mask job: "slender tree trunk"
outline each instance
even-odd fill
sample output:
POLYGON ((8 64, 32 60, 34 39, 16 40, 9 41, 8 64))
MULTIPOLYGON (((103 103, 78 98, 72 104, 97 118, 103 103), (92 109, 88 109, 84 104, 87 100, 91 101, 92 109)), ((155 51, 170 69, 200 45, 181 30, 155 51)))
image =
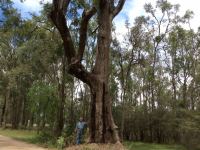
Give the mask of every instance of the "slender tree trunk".
POLYGON ((25 114, 26 106, 26 101, 25 103, 26 99, 24 95, 24 93, 27 93, 23 91, 21 91, 20 94, 19 98, 21 101, 22 102, 18 105, 19 109, 19 113, 18 111, 19 115, 19 127, 25 128, 25 118, 26 112, 25 114))
POLYGON ((18 111, 18 107, 17 109, 18 103, 18 97, 14 95, 14 91, 11 90, 10 98, 11 102, 11 121, 12 127, 13 129, 17 129, 18 127, 17 123, 18 111))
POLYGON ((2 126, 2 122, 5 121, 4 118, 4 116, 6 108, 7 97, 5 93, 4 100, 4 101, 1 115, 0 126, 2 126))
POLYGON ((187 78, 185 74, 184 76, 184 80, 182 93, 183 103, 182 107, 183 105, 183 108, 187 109, 188 104, 187 103, 187 78))
POLYGON ((73 82, 70 88, 71 96, 70 100, 71 98, 70 106, 70 113, 69 124, 71 125, 75 124, 76 120, 75 121, 74 108, 74 82, 75 82, 73 77, 73 81, 71 82, 73 82))
POLYGON ((12 112, 10 110, 10 105, 11 107, 10 102, 11 104, 10 97, 10 89, 8 89, 6 93, 7 97, 6 95, 7 98, 5 106, 5 112, 3 118, 4 122, 3 127, 6 128, 6 125, 9 120, 10 122, 10 113, 8 112, 12 112))
POLYGON ((121 101, 122 99, 122 111, 121 109, 122 113, 121 126, 121 134, 120 132, 121 139, 123 142, 124 132, 124 121, 125 123, 124 119, 125 113, 125 108, 124 95, 126 93, 122 92, 124 93, 121 95, 123 95, 121 101))
POLYGON ((195 110, 195 97, 196 99, 195 93, 195 89, 193 85, 191 92, 190 100, 191 99, 190 105, 192 110, 195 110))
POLYGON ((59 85, 60 88, 58 88, 59 90, 59 100, 57 116, 57 123, 56 128, 55 132, 56 131, 55 135, 58 137, 62 134, 62 132, 64 124, 64 110, 65 94, 65 84, 66 68, 66 56, 64 55, 62 62, 63 67, 62 68, 62 81, 60 86, 60 82, 59 85))
POLYGON ((176 108, 177 102, 177 92, 176 81, 175 77, 176 75, 176 71, 174 70, 176 70, 175 66, 176 58, 176 51, 173 53, 172 54, 171 58, 172 56, 172 75, 171 73, 172 78, 171 82, 172 82, 173 93, 172 97, 173 99, 172 103, 172 107, 175 111, 176 108))

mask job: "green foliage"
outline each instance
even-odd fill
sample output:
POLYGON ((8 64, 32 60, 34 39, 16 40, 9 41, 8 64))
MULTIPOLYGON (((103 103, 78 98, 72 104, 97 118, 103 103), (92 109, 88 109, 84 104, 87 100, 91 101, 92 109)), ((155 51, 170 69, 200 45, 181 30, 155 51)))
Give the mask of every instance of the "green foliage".
POLYGON ((147 13, 154 13, 155 9, 154 11, 152 4, 150 3, 146 4, 145 3, 144 8, 147 13))
POLYGON ((63 150, 65 145, 65 141, 64 136, 63 138, 62 136, 58 138, 57 142, 57 146, 58 150, 63 150))
POLYGON ((172 9, 173 5, 167 1, 163 0, 165 1, 162 0, 158 0, 157 2, 157 6, 163 11, 161 12, 170 11, 168 10, 172 9))
POLYGON ((156 36, 155 40, 158 44, 161 40, 161 36, 156 36))
POLYGON ((37 133, 35 131, 25 130, 13 130, 0 128, 0 134, 6 136, 11 137, 15 139, 26 141, 32 141, 36 136, 37 138, 37 133))
POLYGON ((56 145, 55 138, 53 136, 46 132, 42 132, 38 134, 36 131, 32 130, 16 130, 4 129, 0 128, 0 133, 1 135, 13 138, 17 140, 20 140, 25 142, 39 145, 50 148, 55 147, 56 147, 56 145))
POLYGON ((187 10, 184 16, 184 19, 189 19, 193 18, 194 12, 189 10, 187 10))
POLYGON ((56 112, 56 107, 58 99, 56 93, 56 87, 53 85, 49 85, 48 83, 40 82, 34 82, 28 93, 29 107, 32 113, 37 114, 37 119, 38 121, 42 119, 44 121, 46 121, 52 125, 54 124, 56 112))
POLYGON ((179 125, 182 133, 181 139, 181 143, 189 150, 199 150, 200 148, 200 143, 199 145, 200 137, 200 113, 195 111, 187 111, 183 109, 182 109, 180 110, 179 111, 179 115, 181 116, 181 120, 179 125))

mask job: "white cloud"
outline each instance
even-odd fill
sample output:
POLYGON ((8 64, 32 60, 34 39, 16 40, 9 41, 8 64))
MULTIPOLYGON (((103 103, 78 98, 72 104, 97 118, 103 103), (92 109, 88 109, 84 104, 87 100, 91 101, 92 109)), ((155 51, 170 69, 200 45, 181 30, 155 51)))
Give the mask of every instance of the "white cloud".
MULTIPOLYGON (((40 1, 42 0, 26 0, 23 2, 22 2, 19 0, 13 0, 14 4, 14 5, 21 13, 24 18, 26 18, 27 17, 29 12, 38 14, 39 12, 42 8, 41 4, 40 6, 40 1)), ((47 2, 51 2, 53 0, 43 0, 41 1, 45 3, 47 2)))

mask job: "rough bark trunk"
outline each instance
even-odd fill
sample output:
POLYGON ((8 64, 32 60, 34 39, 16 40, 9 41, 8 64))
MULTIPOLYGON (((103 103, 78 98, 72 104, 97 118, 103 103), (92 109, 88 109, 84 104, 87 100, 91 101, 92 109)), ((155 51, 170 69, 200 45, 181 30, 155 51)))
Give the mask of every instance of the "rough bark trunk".
POLYGON ((105 83, 96 83, 97 85, 94 91, 94 88, 91 88, 92 101, 91 104, 91 111, 90 130, 90 142, 103 143, 107 142, 114 143, 119 141, 119 139, 117 129, 113 119, 111 107, 111 103, 110 98, 108 91, 108 88, 107 88, 105 83))
POLYGON ((95 74, 95 79, 90 87, 91 88, 92 102, 91 106, 91 110, 90 137, 91 142, 115 142, 119 141, 118 132, 117 134, 116 126, 114 123, 112 113, 112 105, 111 100, 109 94, 108 82, 109 72, 109 59, 110 45, 111 37, 112 17, 109 11, 109 5, 100 5, 100 9, 98 19, 99 28, 98 39, 98 44, 96 64, 93 71, 93 74, 95 74))

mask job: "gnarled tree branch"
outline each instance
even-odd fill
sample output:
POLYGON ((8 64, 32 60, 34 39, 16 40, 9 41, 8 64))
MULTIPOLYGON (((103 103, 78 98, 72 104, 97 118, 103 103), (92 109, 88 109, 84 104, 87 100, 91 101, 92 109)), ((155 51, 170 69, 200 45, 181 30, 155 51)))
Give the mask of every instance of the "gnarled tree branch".
POLYGON ((70 0, 54 0, 53 3, 53 8, 50 14, 50 17, 53 22, 57 28, 60 33, 61 36, 64 44, 65 54, 67 57, 68 63, 70 64, 72 60, 75 56, 75 51, 73 43, 71 36, 71 35, 67 26, 66 21, 65 14, 64 14, 69 4, 70 0))
POLYGON ((91 18, 96 12, 96 8, 94 7, 93 7, 87 11, 84 10, 83 14, 82 12, 82 19, 80 29, 80 33, 79 31, 80 35, 79 42, 78 57, 78 61, 81 62, 85 48, 87 36, 87 30, 89 21, 91 18))
MULTIPOLYGON (((67 55, 68 67, 68 73, 74 76, 91 86, 91 82, 93 77, 92 74, 87 71, 82 64, 79 63, 76 58, 77 58, 76 53, 74 46, 74 45, 69 29, 66 22, 67 22, 66 17, 65 19, 65 14, 68 8, 69 4, 71 0, 53 0, 53 7, 51 12, 50 13, 50 17, 52 21, 55 25, 58 30, 59 31, 62 38, 65 52, 66 57, 67 55)), ((80 43, 78 55, 82 56, 84 51, 85 45, 85 41, 87 37, 86 35, 87 33, 87 27, 89 20, 93 15, 96 11, 93 7, 91 10, 85 11, 83 17, 81 25, 80 38, 80 43)))

